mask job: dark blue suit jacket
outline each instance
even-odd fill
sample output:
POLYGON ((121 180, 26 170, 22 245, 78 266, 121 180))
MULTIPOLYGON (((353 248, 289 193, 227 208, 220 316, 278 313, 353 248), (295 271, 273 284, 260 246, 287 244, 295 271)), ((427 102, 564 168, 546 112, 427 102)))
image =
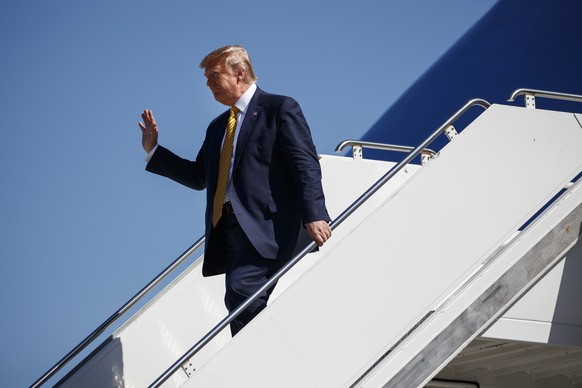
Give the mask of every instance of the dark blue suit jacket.
MULTIPOLYGON (((228 194, 239 223, 247 236, 260 255, 269 259, 288 259, 305 247, 310 240, 304 226, 306 222, 321 220, 330 221, 326 207, 321 182, 321 172, 318 158, 308 125, 298 103, 290 97, 268 94, 258 88, 248 106, 239 134, 236 146, 232 176, 228 194)), ((147 170, 167 177, 196 190, 207 189, 206 224, 206 247, 203 270, 205 276, 224 273, 224 259, 210 249, 209 243, 212 230, 212 211, 221 145, 227 124, 228 114, 227 110, 211 122, 207 130, 204 142, 195 160, 191 161, 179 157, 160 145, 147 165, 147 170)))

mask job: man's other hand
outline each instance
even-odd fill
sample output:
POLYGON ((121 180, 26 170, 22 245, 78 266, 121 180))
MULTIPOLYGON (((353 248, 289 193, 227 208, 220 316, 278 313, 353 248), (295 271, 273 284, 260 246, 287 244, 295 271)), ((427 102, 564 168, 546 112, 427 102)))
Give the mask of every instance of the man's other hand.
POLYGON ((315 221, 304 224, 311 238, 316 242, 318 246, 322 246, 331 236, 332 232, 331 229, 326 221, 315 221))

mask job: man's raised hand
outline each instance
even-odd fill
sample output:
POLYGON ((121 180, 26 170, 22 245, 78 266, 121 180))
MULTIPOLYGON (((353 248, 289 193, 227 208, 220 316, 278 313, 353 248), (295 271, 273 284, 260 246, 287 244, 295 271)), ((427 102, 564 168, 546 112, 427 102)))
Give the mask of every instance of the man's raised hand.
POLYGON ((142 145, 145 151, 148 153, 158 144, 158 128, 155 119, 151 110, 145 109, 141 116, 143 121, 138 123, 138 124, 141 129, 142 133, 142 145))

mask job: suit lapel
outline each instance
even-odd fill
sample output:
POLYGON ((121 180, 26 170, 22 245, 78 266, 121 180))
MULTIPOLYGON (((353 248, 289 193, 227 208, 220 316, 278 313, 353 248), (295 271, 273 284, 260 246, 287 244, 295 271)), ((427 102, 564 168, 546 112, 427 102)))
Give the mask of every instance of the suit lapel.
POLYGON ((245 145, 250 133, 254 128, 257 118, 262 108, 263 91, 258 88, 257 89, 247 108, 243 122, 241 126, 237 141, 234 162, 233 171, 235 170, 242 155, 245 149, 245 145))

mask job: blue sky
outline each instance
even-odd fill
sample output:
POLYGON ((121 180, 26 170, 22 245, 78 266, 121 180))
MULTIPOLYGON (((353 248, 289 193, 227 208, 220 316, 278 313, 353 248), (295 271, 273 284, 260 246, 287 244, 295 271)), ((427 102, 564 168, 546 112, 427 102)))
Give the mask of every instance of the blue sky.
POLYGON ((0 109, 1 116, 0 189, 0 252, 2 280, 0 287, 2 361, 0 368, 3 386, 28 386, 129 299, 201 235, 205 193, 190 190, 144 171, 144 157, 137 123, 144 108, 153 109, 160 127, 160 142, 184 157, 195 157, 209 121, 225 109, 214 100, 197 65, 210 50, 235 42, 248 48, 262 89, 297 98, 310 124, 318 151, 329 155, 341 140, 361 137, 383 112, 433 63, 494 4, 495 0, 426 0, 328 1, 298 0, 291 2, 250 0, 246 2, 144 1, 30 1, 3 1, 0 5, 0 109))

